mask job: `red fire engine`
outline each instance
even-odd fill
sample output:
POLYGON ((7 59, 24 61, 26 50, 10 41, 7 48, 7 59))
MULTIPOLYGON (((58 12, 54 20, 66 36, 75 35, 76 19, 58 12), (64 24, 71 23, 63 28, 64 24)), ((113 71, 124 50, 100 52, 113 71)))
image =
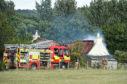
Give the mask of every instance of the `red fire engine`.
POLYGON ((29 49, 26 47, 20 47, 17 45, 12 44, 11 46, 6 46, 4 53, 3 59, 7 69, 10 68, 30 68, 34 69, 45 68, 52 68, 52 69, 56 67, 63 68, 67 68, 69 67, 70 59, 70 54, 68 48, 69 47, 61 46, 51 46, 47 48, 48 47, 39 49, 33 48, 29 48, 29 49))

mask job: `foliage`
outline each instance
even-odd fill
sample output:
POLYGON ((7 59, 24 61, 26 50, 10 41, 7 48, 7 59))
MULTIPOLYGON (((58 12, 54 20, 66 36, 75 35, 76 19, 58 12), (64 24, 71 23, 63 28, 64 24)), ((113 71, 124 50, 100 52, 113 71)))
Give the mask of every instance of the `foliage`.
POLYGON ((83 42, 77 40, 74 44, 74 45, 69 47, 71 54, 71 66, 73 67, 75 62, 76 62, 77 59, 79 59, 79 62, 82 68, 83 66, 84 68, 85 64, 82 54, 83 49, 85 45, 83 42))
POLYGON ((14 42, 12 43, 30 43, 32 39, 32 34, 36 32, 34 31, 38 29, 37 28, 38 23, 36 22, 36 18, 32 15, 22 14, 24 13, 17 13, 16 11, 16 15, 12 17, 12 21, 13 25, 16 29, 16 33, 17 37, 16 37, 14 42))
POLYGON ((5 65, 0 59, 0 71, 4 71, 5 69, 5 65))
POLYGON ((116 60, 120 63, 127 63, 127 52, 126 51, 122 51, 116 50, 114 55, 115 59, 118 59, 116 60))
POLYGON ((112 26, 108 26, 110 25, 103 26, 103 31, 105 36, 105 40, 107 44, 107 46, 111 53, 112 53, 116 50, 125 51, 127 50, 127 32, 126 34, 127 30, 127 24, 126 23, 120 24, 122 23, 119 23, 112 26))
MULTIPOLYGON (((119 13, 120 9, 119 4, 121 4, 117 1, 119 0, 112 0, 108 1, 108 0, 107 1, 103 0, 95 0, 90 3, 90 7, 88 8, 88 7, 83 7, 89 10, 87 11, 89 12, 86 12, 87 17, 89 18, 90 22, 92 25, 100 27, 106 24, 110 24, 111 25, 117 23, 115 22, 120 22, 121 15, 120 17, 119 13)), ((122 10, 121 12, 123 12, 122 10)))
POLYGON ((57 13, 57 15, 61 15, 59 16, 63 15, 61 16, 66 15, 64 16, 72 14, 76 12, 76 6, 77 4, 75 0, 57 0, 55 3, 55 9, 57 13))
POLYGON ((14 3, 11 1, 7 1, 1 0, 0 3, 0 63, 2 63, 0 65, 2 66, 0 66, 2 70, 3 68, 3 66, 1 65, 2 64, 3 53, 2 53, 4 49, 4 44, 10 42, 13 38, 15 34, 15 28, 14 28, 12 23, 11 22, 11 17, 13 16, 14 12, 14 3))
POLYGON ((38 18, 40 20, 48 20, 48 22, 51 18, 52 11, 51 6, 51 0, 41 0, 41 1, 40 5, 37 1, 36 4, 36 6, 38 18))
MULTIPOLYGON (((20 14, 25 14, 26 15, 33 16, 31 19, 35 16, 36 16, 36 10, 23 9, 17 9, 16 12, 20 14)), ((29 16, 25 17, 28 18, 28 17, 29 16)))
POLYGON ((15 6, 13 2, 12 1, 8 1, 2 0, 0 2, 0 8, 1 12, 4 12, 7 16, 7 17, 11 18, 11 15, 12 17, 15 12, 14 11, 14 6, 15 6))

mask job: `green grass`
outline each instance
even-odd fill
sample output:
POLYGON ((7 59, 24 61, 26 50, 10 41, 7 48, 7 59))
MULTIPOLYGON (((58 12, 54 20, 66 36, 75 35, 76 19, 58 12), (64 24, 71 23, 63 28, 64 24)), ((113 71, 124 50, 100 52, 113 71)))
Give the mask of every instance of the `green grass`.
POLYGON ((78 70, 34 70, 36 71, 28 70, 12 70, 1 72, 0 73, 0 84, 127 84, 127 71, 123 70, 89 70, 82 69, 78 70))

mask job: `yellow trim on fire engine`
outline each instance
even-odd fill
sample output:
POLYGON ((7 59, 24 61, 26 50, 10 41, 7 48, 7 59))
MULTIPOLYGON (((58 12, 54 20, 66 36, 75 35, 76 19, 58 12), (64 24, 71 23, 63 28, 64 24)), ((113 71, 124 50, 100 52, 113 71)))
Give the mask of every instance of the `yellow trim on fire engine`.
POLYGON ((32 55, 32 59, 39 59, 39 56, 37 55, 32 55))
POLYGON ((46 50, 47 53, 50 53, 52 51, 50 50, 46 50))
POLYGON ((4 60, 4 63, 8 62, 6 61, 8 60, 4 60))
POLYGON ((5 65, 7 65, 7 60, 4 55, 3 60, 5 65))
POLYGON ((61 58, 55 55, 54 58, 54 59, 59 60, 61 58))
POLYGON ((41 52, 50 53, 52 51, 50 50, 45 50, 33 49, 20 49, 20 51, 29 52, 27 51, 32 51, 41 52))
POLYGON ((29 59, 29 61, 32 61, 32 59, 29 59))
POLYGON ((60 62, 63 60, 59 59, 60 62))
POLYGON ((70 60, 70 57, 64 56, 64 60, 70 60))
POLYGON ((16 59, 19 63, 20 62, 19 58, 20 60, 20 54, 15 55, 17 56, 16 59))
POLYGON ((3 59, 5 60, 7 58, 4 57, 3 59))
POLYGON ((55 61, 53 60, 55 59, 51 59, 51 62, 55 61))

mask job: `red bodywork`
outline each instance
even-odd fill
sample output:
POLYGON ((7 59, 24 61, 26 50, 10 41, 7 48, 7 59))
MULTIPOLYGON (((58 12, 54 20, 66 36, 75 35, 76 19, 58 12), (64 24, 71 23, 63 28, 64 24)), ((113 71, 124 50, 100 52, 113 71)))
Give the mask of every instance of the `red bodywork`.
MULTIPOLYGON (((60 62, 69 63, 70 62, 70 58, 69 60, 65 60, 64 57, 66 56, 64 50, 66 50, 68 54, 68 57, 70 57, 70 53, 69 52, 68 47, 62 46, 50 46, 48 49, 48 50, 52 51, 51 56, 51 60, 54 60, 52 61, 51 62, 51 68, 53 68, 53 64, 59 64, 60 62), (54 56, 56 56, 55 51, 54 49, 58 49, 58 55, 59 53, 58 58, 60 59, 54 59, 54 56)), ((38 59, 33 59, 32 58, 32 55, 29 55, 29 59, 32 59, 32 60, 30 60, 28 64, 24 63, 17 62, 16 67, 21 68, 31 68, 31 66, 33 63, 36 64, 37 68, 39 68, 39 59, 38 61, 39 57, 38 55, 38 59), (20 65, 20 66, 19 67, 19 65, 20 65)), ((20 56, 21 52, 20 54, 20 50, 18 47, 17 54, 20 56)), ((21 58, 17 56, 15 57, 18 59, 19 59, 21 58)), ((13 51, 13 53, 14 53, 14 52, 13 51)), ((6 57, 7 57, 7 56, 6 55, 6 57)), ((5 58, 4 57, 4 59, 5 59, 5 58)), ((46 50, 47 50, 47 49, 46 49, 46 50)))
MULTIPOLYGON (((60 48, 61 50, 62 48, 62 53, 61 54, 64 56, 60 56, 60 59, 65 61, 65 63, 67 63, 71 61, 69 60, 64 60, 65 52, 64 54, 64 49, 67 49, 68 50, 68 47, 62 46, 52 46, 51 45, 50 50, 54 52, 51 54, 51 59, 54 59, 55 53, 54 49, 57 48, 58 48, 59 52, 60 55, 60 48)), ((55 61, 51 63, 59 63, 61 61, 57 60, 53 60, 55 61)), ((68 53, 69 58, 70 56, 69 50, 68 53)))
MULTIPOLYGON (((50 46, 50 48, 47 48, 52 51, 51 55, 51 59, 55 60, 51 62, 51 67, 53 70, 53 64, 57 64, 61 62, 62 61, 64 61, 66 63, 70 63, 70 60, 64 60, 64 56, 66 56, 64 52, 64 49, 68 50, 68 57, 70 57, 70 53, 68 49, 68 47, 62 46, 50 46), (58 60, 54 59, 55 54, 56 56, 54 49, 57 48, 59 52, 59 54, 63 55, 59 57, 61 59, 56 59, 58 60), (62 52, 60 54, 60 49, 62 52), (60 62, 60 60, 61 60, 61 61, 60 62)), ((33 61, 29 61, 28 69, 29 68, 31 68, 31 66, 34 62, 37 66, 38 69, 39 67, 39 61, 37 60, 31 60, 33 61)), ((26 66, 22 65, 21 64, 20 68, 28 68, 26 66)), ((29 56, 29 58, 32 58, 32 56, 29 56)))

